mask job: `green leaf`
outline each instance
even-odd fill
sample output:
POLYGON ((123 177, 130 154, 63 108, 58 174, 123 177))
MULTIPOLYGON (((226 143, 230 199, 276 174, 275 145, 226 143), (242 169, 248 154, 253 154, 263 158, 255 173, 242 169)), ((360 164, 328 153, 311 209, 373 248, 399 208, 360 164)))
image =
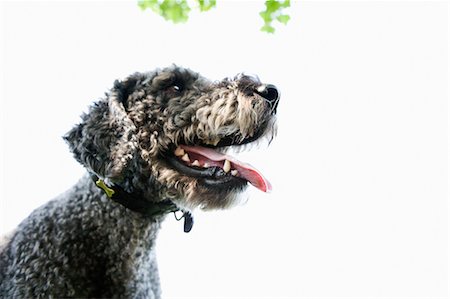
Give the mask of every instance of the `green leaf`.
POLYGON ((201 12, 207 11, 216 6, 216 0, 198 0, 199 6, 201 12))
POLYGON ((283 8, 287 8, 290 7, 290 0, 286 0, 282 3, 281 4, 282 9, 283 8))
POLYGON ((262 28, 261 26, 261 31, 269 33, 273 33, 275 32, 275 28, 271 25, 269 24, 265 24, 262 28))
POLYGON ((282 12, 284 9, 290 7, 290 0, 286 0, 282 1, 278 0, 266 0, 265 3, 265 10, 260 12, 260 15, 264 22, 264 26, 261 29, 261 31, 270 33, 274 33, 275 29, 272 24, 275 20, 281 23, 286 25, 290 19, 290 16, 282 12))
POLYGON ((260 11, 260 15, 264 21, 265 22, 271 22, 273 20, 272 15, 270 12, 266 11, 262 11, 261 13, 260 11))
POLYGON ((286 25, 290 19, 290 16, 288 15, 279 15, 277 18, 278 21, 283 24, 286 25))
POLYGON ((139 7, 144 10, 146 9, 150 9, 163 17, 167 20, 169 20, 175 23, 185 22, 188 20, 188 16, 191 9, 190 8, 186 0, 139 0, 138 3, 139 7))
POLYGON ((172 20, 174 23, 185 22, 188 20, 188 16, 190 9, 186 1, 184 1, 165 0, 164 2, 168 2, 169 4, 165 10, 163 8, 164 12, 164 16, 168 19, 172 20))
POLYGON ((265 2, 266 6, 266 10, 273 13, 274 12, 276 12, 281 6, 280 2, 276 0, 269 0, 265 2))
POLYGON ((159 5, 157 0, 139 0, 138 2, 138 6, 143 10, 149 8, 153 10, 156 8, 159 8, 159 5))

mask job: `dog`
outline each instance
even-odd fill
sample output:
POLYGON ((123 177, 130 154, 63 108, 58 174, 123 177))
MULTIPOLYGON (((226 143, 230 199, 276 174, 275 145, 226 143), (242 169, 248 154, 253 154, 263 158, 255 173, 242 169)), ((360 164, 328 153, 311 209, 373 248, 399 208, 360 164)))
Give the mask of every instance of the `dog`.
POLYGON ((181 211, 186 233, 193 227, 192 211, 198 208, 205 210, 230 208, 238 202, 239 195, 249 184, 265 192, 271 191, 271 185, 259 171, 226 153, 229 148, 239 148, 263 139, 272 140, 276 131, 276 112, 279 101, 279 91, 274 85, 261 83, 258 78, 242 74, 219 81, 210 81, 194 71, 175 65, 145 73, 135 73, 123 80, 117 81, 105 97, 92 105, 87 113, 83 114, 81 122, 64 136, 76 160, 86 168, 87 172, 71 189, 36 210, 6 239, 0 250, 0 298, 51 298, 68 297, 161 298, 161 292, 154 245, 161 223, 170 212, 181 211))

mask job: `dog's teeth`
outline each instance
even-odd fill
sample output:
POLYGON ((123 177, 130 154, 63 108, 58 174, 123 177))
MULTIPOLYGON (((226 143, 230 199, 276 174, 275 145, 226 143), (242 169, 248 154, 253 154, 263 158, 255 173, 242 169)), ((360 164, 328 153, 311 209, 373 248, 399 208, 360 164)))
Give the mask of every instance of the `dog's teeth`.
POLYGON ((204 163, 203 166, 204 168, 208 168, 210 165, 208 163, 204 163))
POLYGON ((184 156, 185 153, 184 149, 180 148, 182 147, 177 147, 175 151, 174 152, 175 156, 180 157, 184 156))
POLYGON ((198 160, 196 160, 190 165, 194 166, 198 166, 199 168, 200 164, 198 160))
POLYGON ((223 169, 227 174, 231 169, 231 162, 229 160, 225 160, 223 168, 223 169))
POLYGON ((237 176, 238 172, 238 171, 234 169, 232 170, 231 171, 231 175, 236 176, 237 176))
POLYGON ((186 162, 190 162, 190 159, 187 153, 186 153, 182 156, 181 160, 182 160, 186 162))

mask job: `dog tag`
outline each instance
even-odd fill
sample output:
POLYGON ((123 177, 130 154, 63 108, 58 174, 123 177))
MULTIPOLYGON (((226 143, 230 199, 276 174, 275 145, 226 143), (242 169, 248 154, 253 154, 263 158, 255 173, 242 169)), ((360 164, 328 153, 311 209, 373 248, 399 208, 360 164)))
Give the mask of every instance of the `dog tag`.
POLYGON ((192 215, 188 212, 184 212, 183 216, 184 220, 184 231, 185 233, 189 233, 191 230, 193 226, 194 222, 192 215))

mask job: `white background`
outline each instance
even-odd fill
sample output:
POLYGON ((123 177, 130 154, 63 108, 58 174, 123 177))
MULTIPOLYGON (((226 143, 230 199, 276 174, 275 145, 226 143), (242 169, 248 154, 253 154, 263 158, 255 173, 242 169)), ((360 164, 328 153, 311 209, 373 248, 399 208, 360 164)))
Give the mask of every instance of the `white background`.
POLYGON ((174 63, 191 68, 212 79, 220 79, 243 71, 256 74, 264 81, 276 84, 283 92, 279 108, 279 135, 270 147, 244 156, 271 180, 274 190, 269 196, 252 188, 249 203, 228 211, 196 212, 194 230, 188 234, 182 233, 182 225, 169 216, 160 233, 157 247, 164 298, 304 298, 308 297, 447 298, 449 285, 448 258, 449 246, 448 161, 449 2, 367 1, 359 2, 317 1, 294 3, 289 11, 292 19, 288 25, 278 27, 275 36, 259 32, 261 21, 258 14, 263 8, 263 1, 234 2, 219 0, 217 8, 208 13, 194 14, 186 25, 173 25, 148 11, 142 12, 134 2, 1 2, 1 16, 1 168, 1 232, 9 231, 34 209, 68 188, 82 175, 83 170, 72 158, 61 136, 79 121, 79 116, 92 101, 102 96, 115 80, 136 71, 144 71, 174 63))

